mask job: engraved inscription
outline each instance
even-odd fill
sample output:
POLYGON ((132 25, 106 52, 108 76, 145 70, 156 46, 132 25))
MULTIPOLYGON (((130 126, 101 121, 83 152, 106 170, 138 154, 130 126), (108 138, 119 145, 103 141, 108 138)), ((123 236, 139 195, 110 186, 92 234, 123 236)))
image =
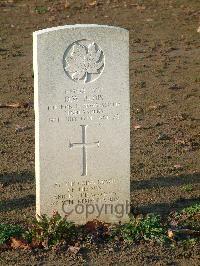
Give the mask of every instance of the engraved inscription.
POLYGON ((46 107, 49 112, 49 118, 50 118, 49 122, 53 122, 51 118, 56 118, 60 121, 57 122, 70 122, 87 123, 87 121, 99 121, 103 122, 109 120, 121 120, 121 102, 114 98, 112 102, 107 97, 106 92, 105 94, 104 88, 100 87, 92 87, 84 88, 86 87, 76 88, 72 88, 64 91, 63 96, 63 101, 57 104, 49 105, 46 107), (63 111, 64 115, 61 114, 63 111))
POLYGON ((86 138, 86 129, 88 125, 80 125, 82 129, 82 142, 80 143, 70 143, 69 146, 70 148, 77 147, 82 147, 82 152, 83 152, 82 156, 83 166, 82 176, 86 176, 87 174, 87 147, 97 146, 98 147, 100 146, 100 142, 99 141, 90 143, 87 143, 86 138))
POLYGON ((117 202, 119 199, 119 194, 114 191, 113 188, 114 184, 116 187, 117 181, 114 179, 105 179, 93 181, 91 180, 84 179, 83 181, 69 181, 61 183, 55 183, 54 185, 56 190, 54 195, 53 196, 53 201, 52 205, 57 207, 60 203, 62 205, 63 202, 67 205, 83 204, 92 203, 94 204, 99 202, 100 200, 106 203, 110 203, 117 202), (60 191, 61 189, 62 187, 62 192, 60 191))
POLYGON ((80 40, 71 44, 67 49, 64 54, 63 61, 63 65, 65 72, 69 78, 73 80, 74 81, 81 81, 84 83, 92 82, 98 78, 102 72, 105 64, 105 59, 104 54, 100 47, 95 43, 87 40, 80 40))

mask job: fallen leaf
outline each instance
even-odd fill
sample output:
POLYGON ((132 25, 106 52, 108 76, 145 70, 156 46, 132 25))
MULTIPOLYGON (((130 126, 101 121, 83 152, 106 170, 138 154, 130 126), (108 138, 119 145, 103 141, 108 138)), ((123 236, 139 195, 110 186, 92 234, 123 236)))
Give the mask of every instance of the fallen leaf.
POLYGON ((32 240, 31 245, 30 243, 31 248, 41 248, 42 250, 43 246, 41 241, 32 240))
POLYGON ((168 229, 168 234, 169 238, 175 238, 176 236, 180 236, 178 237, 183 236, 183 237, 186 236, 200 236, 200 231, 193 230, 189 229, 177 229, 171 230, 173 229, 168 229))
POLYGON ((147 7, 143 6, 138 5, 137 4, 136 9, 140 11, 144 11, 146 8, 147 7))
POLYGON ((180 90, 184 88, 180 85, 176 84, 172 84, 169 88, 169 89, 174 90, 180 90))
POLYGON ((135 125, 133 126, 134 130, 141 129, 143 127, 140 125, 135 125))
POLYGON ((14 238, 11 238, 11 242, 10 246, 15 249, 19 248, 24 249, 30 249, 30 245, 28 245, 25 241, 14 238))
POLYGON ((34 127, 26 126, 22 127, 18 125, 17 125, 15 129, 15 132, 22 132, 26 130, 32 129, 34 127))
POLYGON ((47 237, 46 239, 43 239, 45 240, 41 243, 44 248, 47 249, 49 248, 49 241, 47 237))
POLYGON ((90 232, 96 232, 98 228, 105 228, 105 229, 109 227, 109 224, 102 222, 98 220, 94 220, 92 221, 88 221, 85 225, 85 229, 90 232))
POLYGON ((159 110, 164 108, 166 106, 161 104, 156 105, 157 104, 153 105, 150 105, 148 109, 148 110, 152 111, 150 110, 159 110))
POLYGON ((64 8, 69 8, 70 6, 70 4, 68 0, 66 0, 64 6, 64 8))
POLYGON ((177 164, 173 166, 175 167, 173 168, 178 169, 183 169, 183 167, 179 164, 177 164))
POLYGON ((154 110, 158 109, 158 105, 150 105, 149 108, 149 110, 154 110))
POLYGON ((171 240, 172 239, 174 238, 174 234, 172 230, 170 229, 169 228, 167 234, 168 232, 168 236, 171 240))
POLYGON ((0 108, 7 108, 5 107, 10 108, 17 108, 21 107, 20 103, 12 103, 10 104, 0 104, 0 108))
POLYGON ((151 18, 145 20, 148 22, 152 22, 154 20, 151 18))
POLYGON ((33 102, 26 102, 20 103, 21 102, 17 103, 13 103, 7 104, 9 103, 4 104, 0 103, 0 108, 22 108, 22 107, 24 108, 33 107, 33 102))
POLYGON ((81 247, 75 246, 69 246, 68 251, 74 254, 77 254, 79 252, 80 248, 81 247))
POLYGON ((88 4, 90 6, 96 6, 97 5, 97 1, 95 0, 93 1, 89 1, 88 4))
POLYGON ((55 19, 55 16, 51 16, 51 18, 50 16, 48 20, 51 21, 49 22, 55 21, 56 17, 55 19))
POLYGON ((200 33, 200 25, 197 30, 198 33, 200 33))
POLYGON ((102 224, 103 223, 97 220, 92 220, 94 221, 88 221, 85 225, 86 230, 89 230, 87 231, 92 232, 96 231, 97 227, 101 226, 102 224))
POLYGON ((175 139, 175 144, 179 144, 184 145, 186 144, 185 140, 181 139, 175 139))

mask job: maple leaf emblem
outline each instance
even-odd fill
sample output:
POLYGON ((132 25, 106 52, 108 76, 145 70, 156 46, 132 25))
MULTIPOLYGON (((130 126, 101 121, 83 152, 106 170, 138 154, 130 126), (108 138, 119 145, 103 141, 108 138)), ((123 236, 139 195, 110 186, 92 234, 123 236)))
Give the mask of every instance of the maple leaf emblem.
POLYGON ((103 66, 104 65, 104 61, 102 56, 103 52, 97 48, 95 43, 92 43, 87 46, 81 44, 75 43, 72 48, 72 51, 69 57, 65 59, 66 63, 65 69, 69 74, 73 80, 80 80, 84 79, 85 83, 89 81, 89 75, 94 74, 99 74, 100 70, 103 66))

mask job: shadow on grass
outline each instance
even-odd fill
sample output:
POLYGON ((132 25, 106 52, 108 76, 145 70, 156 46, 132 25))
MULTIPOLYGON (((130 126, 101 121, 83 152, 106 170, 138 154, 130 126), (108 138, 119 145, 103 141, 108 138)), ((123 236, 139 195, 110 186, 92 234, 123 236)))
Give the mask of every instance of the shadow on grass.
MULTIPOLYGON (((196 173, 189 175, 172 176, 166 177, 158 177, 147 180, 131 181, 131 192, 138 191, 144 192, 141 190, 147 189, 167 187, 173 187, 187 185, 189 184, 194 185, 198 185, 200 181, 200 173, 196 173)), ((163 203, 163 202, 143 204, 136 207, 134 205, 131 211, 133 213, 142 213, 146 214, 151 212, 159 214, 164 215, 172 211, 177 211, 189 206, 195 203, 200 202, 200 197, 187 199, 178 197, 180 198, 175 198, 173 202, 167 203, 163 203)), ((29 195, 16 199, 17 198, 6 200, 0 201, 0 212, 10 211, 12 210, 23 209, 35 205, 35 195, 29 195)), ((33 173, 28 172, 24 172, 16 175, 16 173, 0 175, 0 182, 3 186, 7 186, 18 183, 34 182, 35 178, 33 173)))
MULTIPOLYGON (((182 174, 178 176, 166 176, 156 177, 149 180, 145 180, 131 181, 131 191, 133 194, 135 190, 136 191, 142 194, 146 190, 156 189, 160 194, 160 189, 163 188, 181 187, 189 185, 192 185, 193 187, 200 186, 200 173, 195 173, 193 174, 182 174)), ((168 203, 160 202, 144 204, 137 206, 132 205, 131 209, 131 213, 136 214, 142 213, 145 214, 150 213, 154 213, 162 215, 166 215, 172 211, 179 211, 184 208, 196 203, 200 203, 200 197, 190 197, 189 199, 178 196, 175 195, 174 201, 168 203)), ((151 195, 152 191, 149 191, 149 195, 151 195)), ((158 196, 159 198, 159 193, 158 196)))
POLYGON ((1 183, 4 187, 5 186, 17 183, 24 183, 30 181, 34 182, 35 178, 34 173, 30 172, 24 172, 20 173, 10 173, 0 174, 0 185, 1 183))
POLYGON ((133 192, 135 190, 147 189, 163 187, 168 187, 181 186, 191 184, 195 185, 196 184, 200 184, 200 173, 193 173, 195 174, 184 175, 184 174, 177 176, 172 176, 164 177, 166 176, 157 177, 147 180, 131 181, 131 192, 133 192))
POLYGON ((153 213, 158 214, 164 216, 169 214, 170 212, 175 211, 181 211, 182 209, 190 206, 197 203, 200 203, 200 197, 197 198, 185 199, 186 198, 178 199, 176 201, 168 203, 153 203, 145 205, 141 205, 141 206, 135 208, 133 205, 131 208, 131 213, 134 214, 144 214, 153 213))
POLYGON ((27 195, 27 196, 20 198, 18 198, 0 201, 0 212, 4 212, 14 210, 19 210, 32 206, 36 205, 35 204, 35 196, 33 195, 27 195))
MULTIPOLYGON (((1 200, 1 194, 3 194, 3 190, 0 190, 0 212, 5 212, 15 210, 19 210, 27 208, 35 205, 35 195, 31 195, 31 194, 20 198, 16 198, 5 200, 1 200)), ((3 185, 4 190, 4 187, 8 187, 6 189, 8 190, 10 185, 20 184, 24 184, 28 182, 30 182, 34 183, 35 181, 35 177, 33 173, 26 171, 28 172, 16 173, 10 173, 0 174, 0 185, 3 185)))

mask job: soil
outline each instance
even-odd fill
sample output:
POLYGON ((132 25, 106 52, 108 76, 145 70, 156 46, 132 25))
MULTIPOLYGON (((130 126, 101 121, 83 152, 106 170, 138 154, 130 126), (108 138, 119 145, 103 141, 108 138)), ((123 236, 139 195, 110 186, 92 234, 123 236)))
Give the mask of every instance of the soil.
MULTIPOLYGON (((21 108, 0 108, 0 140, 1 146, 0 153, 1 157, 0 170, 0 222, 15 223, 25 225, 35 216, 34 140, 33 80, 32 61, 32 32, 41 29, 60 25, 82 23, 91 23, 113 25, 123 27, 130 31, 130 83, 131 105, 131 204, 133 213, 159 213, 164 219, 171 210, 179 210, 200 200, 200 158, 199 154, 200 146, 200 92, 199 88, 200 78, 200 46, 199 41, 200 33, 196 32, 199 27, 200 4, 199 0, 117 0, 91 1, 15 0, 0 0, 0 104, 11 103, 22 103, 21 108)), ((0 251, 0 265, 132 265, 199 265, 199 247, 175 244, 169 247, 146 243, 140 243, 129 247, 123 246, 117 249, 104 246, 98 249, 94 247, 90 250, 75 256, 65 253, 57 254, 51 251, 28 251, 16 250, 0 251)))

